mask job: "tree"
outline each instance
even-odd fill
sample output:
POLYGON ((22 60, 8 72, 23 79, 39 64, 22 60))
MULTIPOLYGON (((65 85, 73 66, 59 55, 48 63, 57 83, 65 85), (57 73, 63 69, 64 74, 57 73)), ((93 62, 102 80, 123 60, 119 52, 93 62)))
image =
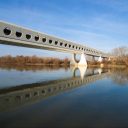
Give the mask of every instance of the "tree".
POLYGON ((125 46, 117 48, 116 48, 112 50, 112 54, 115 56, 113 60, 113 62, 114 60, 116 64, 124 64, 128 66, 128 47, 123 47, 125 46))
POLYGON ((128 47, 122 46, 123 47, 115 48, 113 49, 112 52, 113 55, 116 56, 120 57, 128 55, 128 47))

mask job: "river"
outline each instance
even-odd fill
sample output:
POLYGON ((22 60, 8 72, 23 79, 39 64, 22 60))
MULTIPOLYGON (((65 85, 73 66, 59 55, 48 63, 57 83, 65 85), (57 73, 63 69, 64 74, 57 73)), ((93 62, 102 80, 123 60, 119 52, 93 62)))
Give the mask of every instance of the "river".
POLYGON ((73 68, 75 67, 67 68, 41 67, 32 67, 34 66, 20 67, 21 68, 15 67, 1 67, 0 70, 0 127, 3 128, 60 128, 128 128, 128 100, 128 69, 106 69, 94 68, 96 69, 88 68, 73 68))

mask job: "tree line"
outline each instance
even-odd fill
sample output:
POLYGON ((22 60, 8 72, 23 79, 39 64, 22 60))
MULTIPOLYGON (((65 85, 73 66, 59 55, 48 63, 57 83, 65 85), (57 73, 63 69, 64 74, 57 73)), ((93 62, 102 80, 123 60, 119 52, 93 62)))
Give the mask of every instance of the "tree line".
POLYGON ((62 59, 49 57, 41 58, 43 57, 31 56, 24 56, 20 55, 22 56, 18 56, 12 57, 14 56, 6 55, 8 56, 4 56, 0 57, 0 64, 7 64, 11 65, 11 64, 15 65, 13 64, 18 65, 62 65, 67 66, 71 63, 70 62, 68 58, 62 59))
MULTIPOLYGON (((70 60, 67 58, 63 59, 48 57, 38 57, 34 55, 35 56, 16 56, 14 57, 10 55, 6 55, 8 56, 4 56, 0 57, 0 65, 47 65, 64 66, 69 66, 70 64, 70 60)), ((110 65, 110 66, 114 65, 117 66, 124 65, 128 67, 128 47, 121 47, 113 49, 111 53, 110 52, 110 56, 112 56, 110 60, 105 60, 105 58, 102 62, 94 61, 87 61, 89 67, 90 64, 91 65, 96 65, 96 66, 101 64, 101 63, 105 65, 106 66, 110 65)))

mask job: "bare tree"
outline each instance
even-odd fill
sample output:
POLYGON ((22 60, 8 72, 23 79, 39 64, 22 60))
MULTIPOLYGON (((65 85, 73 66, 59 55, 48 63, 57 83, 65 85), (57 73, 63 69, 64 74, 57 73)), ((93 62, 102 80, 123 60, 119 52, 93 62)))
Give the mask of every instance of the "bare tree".
POLYGON ((116 56, 120 57, 128 55, 128 47, 122 46, 123 47, 116 48, 112 50, 112 54, 115 56, 116 56))
POLYGON ((117 48, 116 48, 112 50, 112 53, 115 57, 113 61, 115 61, 116 64, 123 64, 128 66, 128 47, 123 47, 125 46, 117 48))

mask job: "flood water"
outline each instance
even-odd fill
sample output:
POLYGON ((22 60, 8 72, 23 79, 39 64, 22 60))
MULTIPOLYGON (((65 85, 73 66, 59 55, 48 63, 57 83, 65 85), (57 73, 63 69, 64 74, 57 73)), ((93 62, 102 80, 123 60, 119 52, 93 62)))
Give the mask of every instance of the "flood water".
POLYGON ((89 68, 85 69, 81 68, 66 68, 36 67, 32 67, 27 67, 18 68, 8 67, 1 67, 0 70, 0 128, 128 128, 128 69, 93 69, 89 68))

